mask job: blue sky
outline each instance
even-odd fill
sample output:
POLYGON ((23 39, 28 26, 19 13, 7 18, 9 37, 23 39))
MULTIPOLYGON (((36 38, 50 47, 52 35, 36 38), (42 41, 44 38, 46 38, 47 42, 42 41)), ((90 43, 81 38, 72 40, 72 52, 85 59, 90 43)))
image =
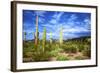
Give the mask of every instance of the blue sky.
POLYGON ((27 33, 26 38, 28 40, 34 39, 35 28, 37 27, 35 27, 36 23, 35 25, 36 19, 37 14, 39 19, 38 23, 39 37, 41 40, 43 33, 44 26, 46 28, 47 34, 46 32, 47 40, 51 39, 50 38, 50 34, 52 31, 52 35, 53 39, 59 39, 59 33, 62 26, 63 30, 63 37, 64 39, 68 39, 75 38, 83 36, 90 36, 91 34, 91 13, 73 12, 67 12, 51 11, 44 11, 28 10, 23 10, 23 32, 26 32, 27 33))

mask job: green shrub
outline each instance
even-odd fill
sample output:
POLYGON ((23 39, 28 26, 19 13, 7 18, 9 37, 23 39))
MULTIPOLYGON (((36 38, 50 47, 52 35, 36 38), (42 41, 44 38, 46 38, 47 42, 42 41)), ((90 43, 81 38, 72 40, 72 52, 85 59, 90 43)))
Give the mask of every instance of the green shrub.
POLYGON ((40 46, 39 44, 37 48, 33 48, 33 56, 32 57, 34 61, 48 61, 48 59, 50 56, 49 51, 45 50, 44 51, 41 45, 40 46))
POLYGON ((84 46, 85 45, 82 44, 78 45, 79 51, 80 52, 82 52, 84 50, 84 46))
POLYGON ((32 57, 34 61, 48 61, 49 56, 48 52, 43 52, 45 53, 41 52, 34 52, 33 55, 33 57, 32 57))
POLYGON ((78 48, 77 47, 76 45, 68 45, 66 46, 62 46, 62 47, 65 51, 67 53, 77 53, 78 48))
POLYGON ((56 57, 59 53, 63 51, 63 49, 59 47, 59 45, 58 44, 54 44, 53 46, 52 44, 52 48, 50 52, 51 56, 52 56, 56 57))
POLYGON ((58 54, 57 59, 58 61, 62 61, 69 60, 69 58, 65 56, 59 55, 58 54))
POLYGON ((57 49, 52 50, 50 53, 51 56, 56 57, 59 53, 60 52, 63 50, 61 48, 57 48, 57 49))
POLYGON ((23 55, 25 58, 32 57, 32 54, 34 53, 30 52, 24 52, 24 55, 23 55))
POLYGON ((82 52, 83 56, 85 56, 90 58, 91 56, 91 50, 88 48, 84 49, 82 52))
POLYGON ((90 45, 84 45, 84 50, 82 52, 83 56, 91 57, 91 50, 90 45))

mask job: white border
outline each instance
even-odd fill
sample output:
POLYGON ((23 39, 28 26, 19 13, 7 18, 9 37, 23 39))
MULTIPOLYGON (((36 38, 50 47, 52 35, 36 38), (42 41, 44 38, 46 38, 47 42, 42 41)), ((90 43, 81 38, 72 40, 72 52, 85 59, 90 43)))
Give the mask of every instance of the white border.
POLYGON ((55 6, 51 6, 47 5, 49 6, 41 5, 35 5, 21 4, 17 4, 17 69, 30 69, 34 68, 32 69, 39 68, 45 68, 58 67, 62 67, 67 66, 65 67, 70 66, 77 66, 90 65, 94 65, 97 63, 95 62, 96 56, 95 58, 96 54, 96 45, 94 45, 96 38, 96 31, 95 33, 96 29, 95 30, 96 24, 95 17, 96 13, 95 15, 96 11, 95 13, 96 10, 92 8, 88 8, 72 7, 65 7, 55 6), (88 13, 87 12, 91 13, 91 33, 92 31, 91 36, 91 59, 87 60, 80 60, 66 61, 62 61, 58 62, 60 61, 50 62, 40 62, 36 63, 38 62, 23 63, 23 56, 22 51, 23 53, 22 46, 23 48, 22 43, 22 11, 23 9, 30 10, 43 10, 47 11, 45 10, 54 11, 62 11, 77 12, 84 12, 88 13))

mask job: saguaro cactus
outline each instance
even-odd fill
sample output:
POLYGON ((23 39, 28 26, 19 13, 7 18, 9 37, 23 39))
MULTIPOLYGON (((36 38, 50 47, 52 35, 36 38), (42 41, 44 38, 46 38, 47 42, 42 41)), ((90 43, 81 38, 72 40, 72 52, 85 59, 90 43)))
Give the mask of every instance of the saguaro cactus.
POLYGON ((38 35, 39 37, 38 26, 38 16, 36 16, 36 30, 34 38, 35 38, 35 46, 39 45, 38 44, 38 39, 39 41, 38 35))
POLYGON ((45 50, 46 40, 46 28, 44 28, 42 41, 44 42, 42 42, 43 46, 43 52, 45 50))
POLYGON ((52 32, 50 32, 50 44, 52 44, 52 32))
POLYGON ((59 37, 60 47, 63 43, 63 27, 61 27, 60 30, 60 39, 59 37))

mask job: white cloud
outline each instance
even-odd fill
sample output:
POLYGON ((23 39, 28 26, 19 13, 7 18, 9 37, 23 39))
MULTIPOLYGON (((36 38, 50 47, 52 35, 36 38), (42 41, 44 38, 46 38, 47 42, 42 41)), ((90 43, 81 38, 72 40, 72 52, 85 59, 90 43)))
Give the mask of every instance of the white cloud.
POLYGON ((61 12, 57 15, 56 20, 59 21, 64 12, 61 12))
POLYGON ((78 35, 70 33, 64 33, 63 36, 64 39, 70 39, 74 37, 74 38, 79 37, 78 35))
POLYGON ((42 17, 38 17, 40 18, 38 19, 40 23, 44 23, 45 21, 46 20, 42 17))
POLYGON ((77 19, 77 15, 76 14, 72 14, 69 19, 69 21, 73 21, 77 19))
POLYGON ((84 28, 91 29, 91 20, 89 18, 86 18, 86 20, 85 18, 83 22, 84 28))
POLYGON ((85 19, 84 20, 85 23, 90 23, 90 19, 87 18, 85 19))
POLYGON ((87 32, 91 31, 83 27, 73 27, 75 28, 71 28, 63 29, 63 32, 70 33, 77 33, 83 32, 87 32))
POLYGON ((45 16, 43 15, 47 12, 45 11, 35 11, 35 14, 41 16, 45 16))
POLYGON ((50 21, 50 23, 55 24, 59 23, 56 21, 58 20, 53 19, 50 21))
POLYGON ((52 17, 53 17, 50 22, 50 23, 55 24, 57 24, 61 18, 61 16, 65 13, 63 12, 59 12, 61 13, 56 12, 52 17))
POLYGON ((74 21, 78 18, 77 15, 73 14, 67 19, 67 24, 70 25, 74 25, 75 27, 75 22, 77 21, 74 21))
POLYGON ((63 12, 59 12, 61 13, 56 12, 55 13, 52 17, 58 19, 65 13, 63 12))
MULTIPOLYGON (((50 36, 51 35, 50 31, 49 33, 46 33, 46 35, 50 36)), ((56 35, 54 34, 56 33, 52 33, 52 36, 56 35)))

